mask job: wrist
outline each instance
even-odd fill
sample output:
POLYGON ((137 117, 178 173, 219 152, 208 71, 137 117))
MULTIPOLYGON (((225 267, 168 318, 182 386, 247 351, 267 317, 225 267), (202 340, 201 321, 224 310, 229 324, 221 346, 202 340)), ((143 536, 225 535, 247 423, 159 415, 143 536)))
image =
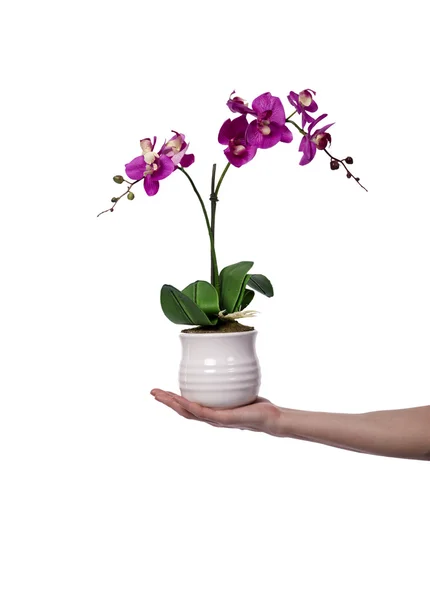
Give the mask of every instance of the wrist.
POLYGON ((326 421, 326 416, 338 416, 320 412, 292 409, 283 407, 279 407, 279 413, 276 426, 277 436, 312 441, 324 441, 319 439, 325 437, 327 426, 329 425, 326 421))
POLYGON ((269 433, 274 436, 279 437, 299 437, 294 434, 294 419, 297 418, 296 414, 302 412, 302 411, 295 410, 283 407, 276 406, 273 417, 270 421, 269 433))

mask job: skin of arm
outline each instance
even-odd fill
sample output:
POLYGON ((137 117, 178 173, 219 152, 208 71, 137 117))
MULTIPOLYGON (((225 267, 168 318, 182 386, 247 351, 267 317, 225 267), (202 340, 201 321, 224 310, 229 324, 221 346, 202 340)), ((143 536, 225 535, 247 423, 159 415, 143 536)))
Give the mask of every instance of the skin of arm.
POLYGON ((356 414, 302 411, 293 411, 281 408, 280 429, 286 437, 292 437, 364 453, 391 457, 424 460, 430 460, 430 405, 404 409, 379 411, 356 414))
POLYGON ((155 388, 151 393, 158 401, 173 409, 184 418, 201 421, 216 427, 236 428, 262 432, 279 437, 285 437, 303 440, 368 454, 407 459, 430 460, 430 406, 352 414, 295 410, 274 405, 266 399, 259 397, 254 403, 238 408, 221 410, 208 408, 187 400, 176 394, 155 388))

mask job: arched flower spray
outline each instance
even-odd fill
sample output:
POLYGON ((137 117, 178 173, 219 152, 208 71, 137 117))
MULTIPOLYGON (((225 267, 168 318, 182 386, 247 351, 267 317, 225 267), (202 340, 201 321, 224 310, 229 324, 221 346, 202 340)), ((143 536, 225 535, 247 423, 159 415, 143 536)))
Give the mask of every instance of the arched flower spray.
POLYGON ((245 310, 253 299, 256 291, 268 297, 273 296, 273 288, 269 279, 261 274, 249 274, 254 262, 244 261, 226 266, 219 272, 215 247, 215 221, 219 190, 230 165, 240 168, 255 158, 258 152, 267 150, 280 143, 290 144, 293 140, 292 128, 299 132, 301 137, 298 150, 301 154, 299 165, 308 165, 315 157, 318 150, 325 152, 330 159, 329 165, 331 170, 345 169, 347 178, 352 178, 366 191, 359 178, 352 174, 349 167, 354 162, 350 155, 342 159, 337 158, 328 151, 332 138, 328 130, 334 123, 322 124, 327 115, 314 116, 318 109, 314 90, 306 89, 298 93, 291 91, 287 98, 294 110, 287 118, 282 99, 267 92, 254 99, 251 105, 233 92, 227 102, 228 109, 240 116, 225 121, 220 128, 218 142, 225 147, 224 153, 228 161, 217 182, 215 164, 212 169, 210 201, 211 209, 210 219, 201 195, 187 169, 194 163, 194 155, 187 153, 189 145, 183 134, 173 131, 173 136, 156 150, 157 138, 145 138, 140 141, 141 154, 125 165, 126 178, 117 174, 113 179, 118 184, 126 184, 126 190, 119 196, 112 198, 113 206, 99 213, 113 212, 119 200, 125 196, 130 200, 136 198, 131 188, 141 181, 147 196, 153 196, 158 193, 161 181, 178 170, 186 176, 201 205, 210 241, 211 273, 210 281, 198 280, 180 290, 171 285, 163 285, 161 292, 161 307, 167 318, 176 324, 195 325, 215 329, 221 322, 254 315, 255 311, 245 310), (300 126, 293 118, 296 114, 302 118, 300 126))

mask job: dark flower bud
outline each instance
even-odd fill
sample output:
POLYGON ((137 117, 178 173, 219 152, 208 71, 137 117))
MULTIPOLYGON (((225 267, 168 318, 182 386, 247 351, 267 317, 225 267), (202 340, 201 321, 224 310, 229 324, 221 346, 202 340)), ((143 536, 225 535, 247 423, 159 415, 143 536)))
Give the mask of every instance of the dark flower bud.
POLYGON ((336 159, 332 159, 330 162, 330 166, 331 170, 335 170, 339 169, 339 163, 336 159))
POLYGON ((349 156, 345 158, 345 162, 348 164, 353 164, 353 158, 349 156))
POLYGON ((346 178, 351 178, 352 174, 351 176, 351 173, 347 172, 346 176, 348 177, 346 178))
POLYGON ((136 197, 135 196, 133 192, 129 192, 127 195, 127 199, 132 200, 136 197))
POLYGON ((119 175, 117 175, 113 177, 114 182, 120 184, 124 182, 124 180, 123 176, 119 175))
POLYGON ((111 202, 117 202, 118 200, 118 198, 114 197, 111 199, 111 202))

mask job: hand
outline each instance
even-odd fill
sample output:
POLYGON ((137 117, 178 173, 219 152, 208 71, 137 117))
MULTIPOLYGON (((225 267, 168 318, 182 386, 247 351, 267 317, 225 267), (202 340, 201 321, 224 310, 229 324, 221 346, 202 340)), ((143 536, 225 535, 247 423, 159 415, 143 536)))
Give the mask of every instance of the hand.
POLYGON ((281 436, 281 428, 280 424, 282 412, 282 409, 273 404, 267 399, 259 397, 252 403, 241 407, 229 409, 216 409, 205 407, 190 401, 176 394, 158 389, 153 389, 151 392, 155 399, 176 411, 180 415, 187 419, 191 419, 204 422, 216 427, 222 427, 235 428, 267 433, 276 436, 281 436))

